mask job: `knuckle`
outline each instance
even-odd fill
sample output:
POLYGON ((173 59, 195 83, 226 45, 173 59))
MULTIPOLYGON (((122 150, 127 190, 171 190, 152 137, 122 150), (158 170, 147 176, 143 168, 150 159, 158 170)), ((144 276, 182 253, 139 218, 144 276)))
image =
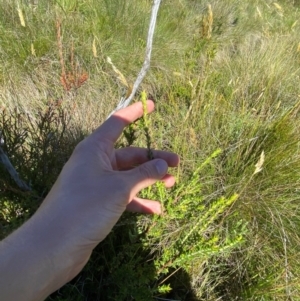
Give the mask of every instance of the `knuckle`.
POLYGON ((83 140, 77 144, 77 146, 75 148, 73 153, 75 154, 79 154, 85 151, 87 147, 87 143, 85 138, 84 140, 83 140))
POLYGON ((140 173, 141 173, 143 177, 148 178, 152 178, 153 176, 153 174, 151 166, 147 164, 143 164, 145 165, 140 166, 140 173))

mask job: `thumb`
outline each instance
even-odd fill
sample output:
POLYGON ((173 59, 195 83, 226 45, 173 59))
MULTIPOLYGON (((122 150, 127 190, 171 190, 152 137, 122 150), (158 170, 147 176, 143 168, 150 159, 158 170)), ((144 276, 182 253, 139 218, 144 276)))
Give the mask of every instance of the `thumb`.
POLYGON ((130 182, 131 187, 133 187, 132 193, 135 195, 141 190, 148 187, 148 186, 152 185, 159 180, 161 180, 166 174, 168 169, 168 165, 167 162, 161 159, 154 159, 139 166, 129 171, 130 177, 130 182))

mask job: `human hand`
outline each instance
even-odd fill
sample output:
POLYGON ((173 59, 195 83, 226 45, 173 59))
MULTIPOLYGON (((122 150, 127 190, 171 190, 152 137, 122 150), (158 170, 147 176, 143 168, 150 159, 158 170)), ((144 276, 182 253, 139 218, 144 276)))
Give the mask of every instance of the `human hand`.
MULTIPOLYGON (((62 228, 65 232, 67 240, 71 242, 73 249, 77 249, 80 254, 84 250, 89 254, 94 247, 107 236, 122 214, 126 209, 132 211, 143 213, 161 213, 161 207, 159 202, 151 200, 144 200, 137 197, 138 192, 161 179, 167 187, 171 187, 175 182, 174 177, 167 174, 168 166, 173 167, 178 166, 179 160, 177 154, 161 151, 153 151, 154 160, 148 161, 147 154, 147 149, 131 147, 115 150, 113 146, 125 127, 143 115, 143 107, 141 103, 137 103, 117 112, 93 133, 79 144, 63 169, 57 181, 42 205, 38 213, 43 216, 52 216, 51 224, 55 228, 59 226, 58 233, 62 234, 62 228)), ((154 110, 153 101, 147 101, 148 113, 154 110)))

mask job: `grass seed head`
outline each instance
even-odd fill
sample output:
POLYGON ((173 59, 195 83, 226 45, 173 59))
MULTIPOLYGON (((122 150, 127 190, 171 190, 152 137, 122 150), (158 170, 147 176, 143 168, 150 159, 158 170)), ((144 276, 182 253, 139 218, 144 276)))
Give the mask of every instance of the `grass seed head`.
POLYGON ((203 17, 202 22, 202 37, 209 39, 210 39, 212 34, 213 18, 213 14, 212 9, 210 4, 208 4, 207 10, 207 14, 203 17))
POLYGON ((19 17, 20 23, 22 27, 26 27, 25 19, 22 11, 19 7, 17 9, 19 17))
POLYGON ((92 49, 93 55, 96 59, 98 57, 97 53, 96 42, 95 37, 94 37, 92 45, 92 49))
POLYGON ((253 175, 260 172, 263 168, 264 167, 262 167, 264 163, 265 157, 264 151, 263 150, 260 156, 260 159, 258 161, 255 165, 255 170, 253 174, 253 175))

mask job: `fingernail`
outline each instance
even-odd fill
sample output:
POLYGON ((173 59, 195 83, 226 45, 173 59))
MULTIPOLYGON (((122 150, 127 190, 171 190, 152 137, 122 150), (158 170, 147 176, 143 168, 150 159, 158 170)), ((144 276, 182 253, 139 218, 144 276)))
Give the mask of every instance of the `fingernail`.
POLYGON ((167 171, 168 167, 167 163, 163 160, 157 160, 155 163, 156 168, 159 175, 165 175, 167 171))

